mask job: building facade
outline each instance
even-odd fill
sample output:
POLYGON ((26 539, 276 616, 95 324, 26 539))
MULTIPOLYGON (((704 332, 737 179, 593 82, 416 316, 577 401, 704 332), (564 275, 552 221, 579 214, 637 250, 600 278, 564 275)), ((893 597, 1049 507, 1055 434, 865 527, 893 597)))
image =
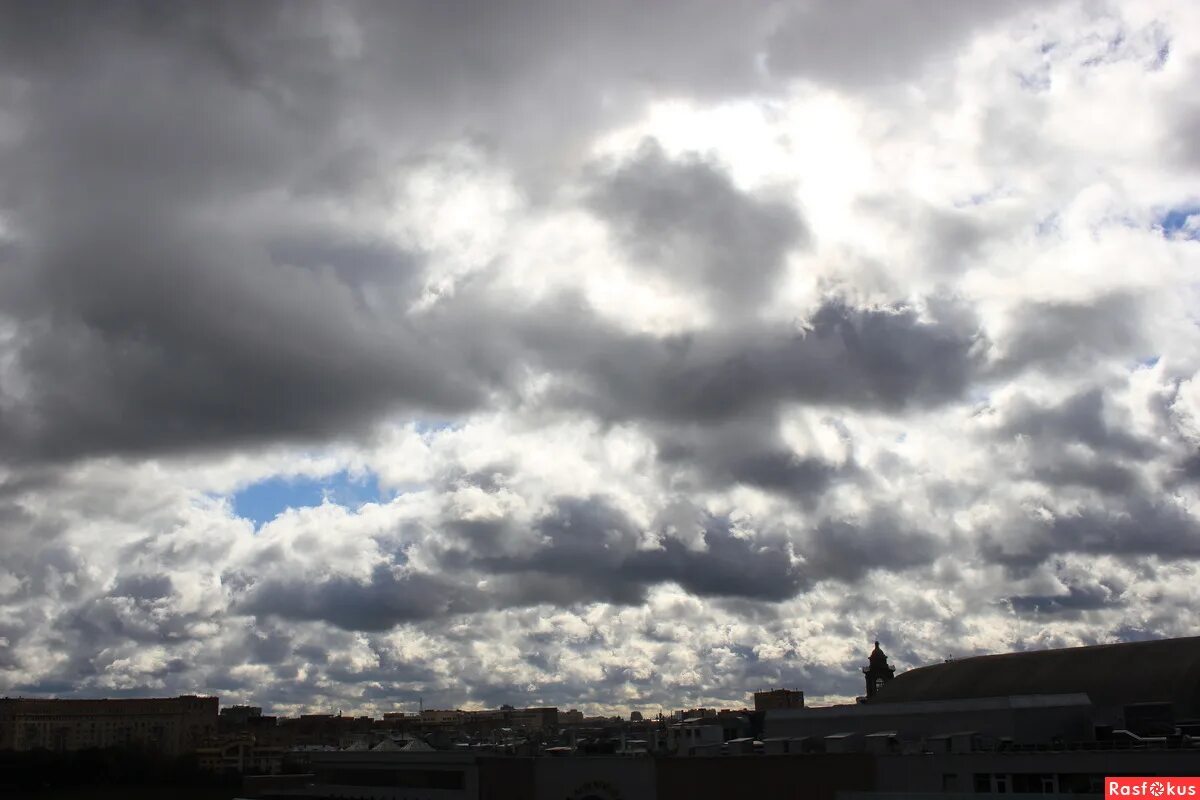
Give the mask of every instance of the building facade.
POLYGON ((287 751, 284 747, 257 744, 252 738, 240 738, 209 746, 201 747, 196 750, 197 763, 200 768, 213 772, 264 775, 275 775, 282 772, 287 751))
POLYGON ((778 709, 804 708, 804 693, 800 690, 782 689, 754 692, 754 711, 764 711, 778 709))
POLYGON ((172 698, 132 699, 52 699, 0 698, 0 750, 26 751, 36 749, 64 751, 111 747, 141 747, 171 756, 194 751, 217 733, 218 697, 181 696, 172 698))

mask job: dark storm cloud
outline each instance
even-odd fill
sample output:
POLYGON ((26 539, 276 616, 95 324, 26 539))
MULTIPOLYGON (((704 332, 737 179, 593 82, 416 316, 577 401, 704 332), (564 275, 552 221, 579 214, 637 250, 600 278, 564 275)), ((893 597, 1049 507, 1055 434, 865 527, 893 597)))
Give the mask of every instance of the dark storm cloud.
POLYGON ((386 630, 400 623, 478 611, 486 607, 486 600, 474 589, 449 577, 412 572, 398 575, 392 568, 380 565, 366 582, 347 577, 330 577, 317 583, 297 578, 272 578, 257 582, 238 606, 239 612, 259 615, 272 615, 295 620, 324 620, 348 630, 386 630))
POLYGON ((803 328, 749 324, 730 331, 706 331, 664 338, 627 334, 581 316, 581 309, 567 301, 523 324, 524 338, 545 365, 573 379, 556 397, 561 403, 588 408, 604 418, 642 418, 665 421, 716 421, 770 409, 785 401, 895 410, 934 406, 959 398, 983 364, 986 342, 969 312, 925 318, 912 306, 856 308, 834 297, 817 308, 803 328))
POLYGON ((56 622, 56 627, 64 639, 83 652, 102 649, 103 643, 115 641, 134 642, 145 645, 157 643, 182 642, 196 638, 189 632, 196 623, 213 620, 214 614, 180 611, 169 595, 156 598, 136 598, 120 595, 92 596, 64 614, 56 622))
POLYGON ((1054 457, 1049 457, 1033 465, 1026 477, 1048 486, 1059 487, 1073 486, 1090 488, 1105 494, 1125 495, 1141 489, 1141 477, 1135 469, 1103 461, 1101 457, 1061 453, 1054 457))
POLYGON ((746 416, 721 423, 707 422, 700 423, 660 424, 649 427, 656 444, 657 458, 662 465, 674 473, 677 488, 688 471, 696 471, 696 486, 720 490, 731 485, 745 485, 781 495, 810 506, 832 485, 863 478, 857 464, 850 460, 845 463, 834 463, 818 457, 797 455, 780 437, 779 421, 773 417, 746 416))
POLYGON ((389 406, 408 403, 462 409, 475 402, 477 387, 463 385, 436 363, 438 356, 390 313, 366 307, 361 291, 380 275, 390 284, 410 278, 420 257, 309 225, 304 236, 271 234, 269 221, 250 222, 227 210, 266 191, 278 192, 283 209, 298 202, 288 189, 309 171, 344 154, 333 128, 351 95, 339 93, 328 40, 255 34, 287 22, 280 8, 256 11, 231 5, 205 14, 198 5, 114 4, 96 15, 77 5, 54 12, 19 11, 9 34, 22 42, 5 56, 28 86, 16 104, 22 127, 4 150, 5 209, 20 240, 0 276, 0 312, 19 322, 15 368, 25 389, 0 415, 0 445, 11 458, 56 459, 98 453, 135 453, 289 437, 323 437, 353 428, 389 406), (38 40, 55 58, 43 59, 26 39, 38 40))
POLYGON ((851 87, 886 86, 912 79, 931 57, 961 43, 982 25, 1000 20, 1032 4, 1027 0, 1003 0, 982 6, 974 4, 946 4, 931 0, 907 0, 881 3, 868 0, 851 0, 835 4, 803 3, 790 9, 781 25, 772 33, 767 54, 767 66, 773 73, 806 77, 822 83, 851 87))
POLYGON ((802 584, 802 576, 789 560, 785 541, 736 536, 728 521, 702 515, 704 550, 691 549, 677 538, 663 538, 658 549, 639 548, 640 532, 626 516, 597 497, 584 500, 565 500, 536 527, 544 544, 525 557, 489 559, 485 564, 490 572, 517 574, 521 580, 527 575, 571 576, 582 599, 595 592, 619 602, 639 602, 648 586, 671 581, 700 596, 752 596, 778 600, 794 595, 802 584))
POLYGON ((1078 392, 1055 404, 1043 405, 1025 396, 1017 396, 1004 407, 1004 422, 990 434, 998 441, 1020 441, 1025 457, 1014 469, 1013 478, 1033 480, 1054 487, 1082 487, 1118 497, 1131 496, 1145 490, 1144 477, 1138 468, 1162 454, 1162 442, 1131 433, 1134 427, 1127 411, 1107 398, 1103 387, 1092 387, 1078 392))
MULTIPOLYGON (((60 460, 95 454, 139 454, 357 433, 393 408, 455 415, 477 407, 528 363, 585 375, 586 405, 607 416, 717 418, 787 398, 893 407, 940 402, 961 392, 969 377, 970 331, 921 321, 907 309, 857 309, 834 302, 819 310, 807 335, 756 329, 666 343, 635 338, 582 318, 597 340, 587 344, 564 330, 582 321, 551 313, 555 326, 531 335, 490 305, 459 300, 453 329, 404 315, 420 284, 424 255, 313 219, 309 202, 384 201, 388 191, 376 176, 402 171, 430 142, 487 130, 501 159, 551 133, 558 143, 641 106, 612 103, 613 91, 643 98, 672 87, 710 95, 758 82, 752 53, 770 23, 735 4, 482 4, 471 6, 131 3, 14 7, 1 58, 25 88, 6 98, 16 124, 3 141, 1 210, 17 235, 0 274, 0 313, 17 323, 12 362, 19 395, 0 388, 0 445, 8 459, 60 460), (579 82, 550 67, 571 62, 597 75, 579 82), (558 338, 584 345, 584 351, 556 351, 558 338), (544 31, 539 48, 528 48, 530 31, 544 31), (571 125, 548 124, 560 112, 571 125), (538 114, 521 112, 536 97, 538 114)), ((765 299, 787 251, 805 242, 805 226, 779 202, 739 192, 716 166, 694 159, 672 162, 652 146, 602 179, 591 198, 634 255, 680 279, 704 284, 721 305, 745 308, 765 299)), ((754 482, 789 466, 769 450, 735 470, 754 482)))
POLYGON ((694 594, 713 597, 740 596, 779 600, 795 595, 805 580, 788 556, 786 538, 740 537, 733 532, 728 521, 697 513, 694 517, 703 534, 703 549, 691 548, 675 537, 662 537, 657 547, 647 548, 641 532, 627 516, 602 498, 561 499, 554 510, 542 518, 535 527, 541 544, 517 555, 485 555, 469 559, 477 568, 500 577, 500 593, 522 604, 545 602, 569 604, 599 600, 629 604, 641 602, 648 587, 671 581, 694 594))
POLYGON ((1007 377, 1032 367, 1050 371, 1061 371, 1065 369, 1086 370, 1099 359, 1125 359, 1131 361, 1152 354, 1147 322, 1155 310, 1149 298, 1130 291, 1119 291, 1084 301, 1033 301, 1024 303, 1014 314, 1014 329, 1004 342, 1004 355, 992 366, 996 377, 1007 377))
POLYGON ((1156 454, 1157 448, 1153 442, 1143 440, 1129 432, 1131 426, 1128 419, 1121 419, 1106 401, 1104 390, 1100 388, 1091 388, 1072 395, 1056 405, 1040 406, 1027 398, 1018 398, 1006 412, 1007 421, 997 432, 1003 436, 1024 436, 1038 442, 1059 446, 1064 443, 1076 442, 1085 445, 1095 452, 1117 457, 1144 459, 1156 454))
POLYGON ((127 597, 137 601, 154 601, 169 597, 174 590, 170 575, 154 575, 134 574, 122 576, 111 592, 111 596, 118 597, 127 597))
POLYGON ((909 528, 902 519, 878 510, 863 523, 854 523, 842 520, 824 520, 817 526, 801 552, 806 558, 806 572, 815 577, 856 582, 872 569, 880 568, 895 572, 929 564, 945 551, 946 543, 931 533, 909 528))
POLYGON ((1097 585, 1084 587, 1070 586, 1066 594, 1052 595, 1030 595, 1014 596, 1007 599, 1017 613, 1033 613, 1063 615, 1103 609, 1123 605, 1119 592, 1114 592, 1105 587, 1097 585))
POLYGON ((1072 512, 1058 513, 1047 519, 1039 517, 1015 520, 1007 530, 987 532, 979 542, 980 553, 988 560, 1021 571, 1044 562, 1053 555, 1071 553, 1094 555, 1113 555, 1128 558, 1155 556, 1165 561, 1200 558, 1200 526, 1192 515, 1169 498, 1134 495, 1121 501, 1115 500, 1107 507, 1099 505, 1072 512))
POLYGON ((729 476, 733 482, 747 484, 771 491, 776 491, 800 498, 810 497, 820 492, 847 472, 841 467, 816 458, 802 458, 789 451, 780 449, 751 454, 737 459, 729 466, 729 476))
POLYGON ((789 204, 751 196, 737 189, 723 170, 695 157, 671 162, 655 140, 645 141, 635 156, 601 179, 592 197, 592 207, 613 225, 621 242, 639 264, 683 286, 704 288, 718 309, 740 310, 762 303, 778 277, 789 249, 801 245, 807 236, 803 225, 789 204))
POLYGON ((464 409, 476 402, 478 390, 438 366, 436 353, 403 325, 363 307, 349 287, 331 277, 268 261, 258 251, 191 234, 169 245, 161 228, 156 242, 147 241, 135 230, 111 226, 70 243, 63 240, 40 266, 39 279, 44 284, 62 275, 59 285, 45 287, 53 305, 26 319, 26 336, 17 364, 29 388, 17 410, 0 419, 0 438, 12 451, 48 458, 103 452, 135 452, 271 439, 283 436, 318 437, 351 428, 396 403, 464 409))
POLYGON ((365 582, 344 576, 319 579, 267 578, 250 585, 237 608, 244 613, 326 621, 349 630, 384 630, 400 623, 442 618, 489 609, 551 604, 564 606, 601 601, 630 605, 642 602, 649 586, 671 581, 700 596, 750 596, 774 600, 793 596, 802 584, 800 573, 791 565, 782 540, 765 543, 732 535, 727 523, 710 518, 704 530, 705 550, 691 550, 675 539, 664 540, 660 549, 640 549, 641 532, 618 510, 601 499, 564 499, 534 526, 541 543, 516 554, 505 554, 499 540, 508 525, 457 528, 461 543, 444 551, 439 557, 442 573, 432 574, 380 565, 365 582))
POLYGON ((934 536, 907 529, 899 521, 878 513, 862 524, 828 518, 807 532, 762 531, 748 535, 735 530, 730 521, 693 509, 663 516, 653 532, 658 543, 647 545, 645 533, 623 512, 603 497, 562 498, 531 527, 536 538, 522 547, 511 546, 517 536, 510 522, 467 523, 449 527, 450 543, 438 550, 436 575, 382 564, 364 581, 343 576, 275 577, 243 581, 231 576, 224 582, 244 593, 236 606, 241 613, 301 620, 324 620, 347 630, 383 631, 399 624, 434 620, 481 611, 547 605, 570 607, 597 602, 636 605, 644 602, 648 590, 660 584, 676 584, 694 596, 772 603, 789 599, 819 579, 855 581, 880 563, 895 571, 928 564, 939 554, 934 536), (703 540, 688 545, 682 537, 690 532, 665 530, 666 520, 688 519, 690 514, 703 540))

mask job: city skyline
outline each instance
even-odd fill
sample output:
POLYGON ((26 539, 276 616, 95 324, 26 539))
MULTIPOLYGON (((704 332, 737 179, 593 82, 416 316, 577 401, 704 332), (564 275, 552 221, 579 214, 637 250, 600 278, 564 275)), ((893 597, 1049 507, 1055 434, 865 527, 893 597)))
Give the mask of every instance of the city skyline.
POLYGON ((979 654, 1189 636, 1200 589, 1200 341, 1195 270, 1200 264, 1200 5, 1174 2, 631 2, 49 2, 0 4, 0 630, 0 696, 137 697, 206 694, 291 715, 309 711, 558 706, 596 713, 739 706, 757 689, 798 688, 813 706, 854 700, 874 641, 897 671, 979 654))

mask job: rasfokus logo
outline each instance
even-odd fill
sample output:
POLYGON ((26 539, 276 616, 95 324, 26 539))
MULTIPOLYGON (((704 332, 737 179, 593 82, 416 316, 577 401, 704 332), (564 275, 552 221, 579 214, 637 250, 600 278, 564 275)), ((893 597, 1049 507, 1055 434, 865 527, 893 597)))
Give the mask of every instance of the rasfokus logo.
POLYGON ((1147 799, 1185 797, 1200 798, 1200 777, 1105 777, 1105 800, 1113 798, 1149 798, 1147 799))

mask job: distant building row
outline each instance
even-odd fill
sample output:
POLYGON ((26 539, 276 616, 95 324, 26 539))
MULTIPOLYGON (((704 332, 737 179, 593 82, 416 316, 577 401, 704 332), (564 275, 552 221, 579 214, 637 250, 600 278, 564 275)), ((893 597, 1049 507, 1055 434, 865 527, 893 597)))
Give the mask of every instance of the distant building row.
POLYGON ((218 697, 181 696, 174 698, 144 699, 46 699, 0 698, 0 750, 23 750, 43 749, 65 751, 111 747, 144 747, 170 756, 194 751, 217 733, 218 697))

